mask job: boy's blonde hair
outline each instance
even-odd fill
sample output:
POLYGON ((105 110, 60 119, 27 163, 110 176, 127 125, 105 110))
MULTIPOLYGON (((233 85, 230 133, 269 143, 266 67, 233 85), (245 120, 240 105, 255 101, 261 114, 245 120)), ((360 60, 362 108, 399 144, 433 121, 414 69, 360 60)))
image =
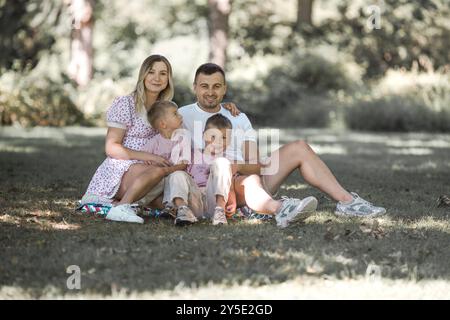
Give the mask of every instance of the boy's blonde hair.
POLYGON ((170 108, 174 108, 178 109, 178 107, 176 103, 171 101, 156 101, 150 108, 150 109, 147 114, 147 117, 149 122, 153 128, 158 129, 158 121, 162 119, 166 114, 166 113, 170 108))

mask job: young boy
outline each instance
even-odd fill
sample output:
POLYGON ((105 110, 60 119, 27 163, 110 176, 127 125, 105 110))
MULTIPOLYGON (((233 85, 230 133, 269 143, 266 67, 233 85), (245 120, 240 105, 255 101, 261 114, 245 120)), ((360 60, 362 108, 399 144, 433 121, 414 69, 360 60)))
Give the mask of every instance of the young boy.
POLYGON ((276 216, 277 226, 284 228, 293 223, 305 220, 317 208, 317 200, 313 197, 308 197, 302 200, 293 198, 285 198, 281 200, 275 200, 265 191, 260 176, 253 173, 260 172, 261 164, 250 164, 232 159, 226 159, 222 157, 231 142, 232 136, 232 122, 222 114, 215 114, 207 119, 203 134, 204 150, 195 150, 194 157, 194 164, 187 168, 197 185, 201 188, 212 184, 218 191, 223 185, 223 197, 216 193, 209 193, 206 187, 206 197, 207 213, 213 216, 213 224, 227 224, 226 215, 235 211, 237 203, 234 185, 241 188, 243 178, 247 178, 244 187, 251 191, 252 195, 245 198, 247 206, 253 210, 276 216), (211 166, 207 166, 210 159, 215 159, 211 166), (228 195, 225 190, 229 190, 228 195), (218 172, 219 176, 215 177, 218 172))
MULTIPOLYGON (((144 147, 145 151, 162 156, 174 164, 183 164, 194 163, 188 167, 188 172, 178 171, 171 173, 165 180, 163 203, 167 206, 175 205, 176 211, 175 225, 184 225, 193 223, 206 212, 206 216, 213 219, 213 225, 226 223, 224 211, 230 188, 232 175, 230 163, 226 159, 215 157, 214 151, 210 154, 203 154, 198 151, 191 152, 189 135, 184 135, 181 128, 182 124, 182 118, 175 103, 168 101, 159 101, 152 106, 148 114, 148 119, 153 128, 157 129, 159 133, 144 147)), ((211 146, 217 146, 210 143, 211 146)))
POLYGON ((217 114, 210 117, 206 123, 203 135, 205 146, 204 150, 196 149, 193 150, 193 164, 189 166, 187 170, 190 174, 196 184, 205 195, 206 209, 207 216, 212 217, 213 225, 223 224, 227 224, 226 212, 234 211, 236 206, 236 197, 233 186, 233 170, 231 170, 236 168, 231 163, 229 159, 224 158, 225 151, 230 144, 232 125, 228 119, 220 114, 217 114))

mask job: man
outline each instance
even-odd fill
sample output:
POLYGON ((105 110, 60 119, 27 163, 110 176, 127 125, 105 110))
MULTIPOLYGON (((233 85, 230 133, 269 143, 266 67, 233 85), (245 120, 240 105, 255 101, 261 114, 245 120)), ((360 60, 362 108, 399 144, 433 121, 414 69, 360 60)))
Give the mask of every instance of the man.
MULTIPOLYGON (((320 159, 306 142, 300 140, 287 144, 272 153, 269 160, 279 165, 276 172, 262 175, 263 186, 269 194, 274 194, 291 173, 298 168, 305 181, 324 192, 338 202, 334 214, 342 216, 372 217, 384 214, 387 211, 383 208, 375 206, 360 197, 355 193, 350 193, 341 186, 324 162, 320 159)), ((233 125, 233 129, 241 129, 240 141, 234 140, 228 153, 236 159, 252 163, 259 162, 259 155, 256 138, 250 122, 246 115, 242 113, 235 117, 227 110, 220 106, 227 89, 225 74, 221 67, 212 63, 207 63, 200 66, 195 73, 193 88, 197 99, 196 103, 182 107, 178 110, 183 117, 184 127, 191 131, 194 147, 202 147, 202 132, 207 119, 218 112, 229 118, 233 125)), ((236 190, 238 206, 245 205, 245 186, 246 178, 242 177, 236 190)))

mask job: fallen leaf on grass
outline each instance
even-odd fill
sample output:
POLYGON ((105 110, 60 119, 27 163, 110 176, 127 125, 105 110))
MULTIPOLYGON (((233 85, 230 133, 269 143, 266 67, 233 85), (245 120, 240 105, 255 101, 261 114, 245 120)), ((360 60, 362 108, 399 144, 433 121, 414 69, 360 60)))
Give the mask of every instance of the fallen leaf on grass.
POLYGON ((261 256, 261 252, 259 250, 255 249, 253 249, 250 254, 251 254, 251 256, 255 257, 259 257, 261 256))
POLYGON ((36 217, 32 217, 34 218, 30 218, 26 219, 27 222, 38 223, 40 222, 38 218, 36 217))
POLYGON ((372 232, 372 228, 369 226, 368 226, 364 223, 362 223, 359 228, 360 228, 360 230, 364 233, 370 233, 372 232))
POLYGON ((333 240, 334 241, 338 239, 339 237, 339 235, 336 235, 336 234, 332 232, 331 227, 328 227, 326 230, 326 232, 324 236, 325 240, 329 241, 333 240))
POLYGON ((344 235, 344 236, 349 237, 356 233, 356 231, 353 231, 349 229, 346 229, 344 235))
POLYGON ((359 228, 364 233, 372 236, 377 239, 383 238, 386 234, 386 233, 379 225, 379 224, 378 220, 374 220, 371 225, 364 223, 361 224, 359 228))
POLYGON ((445 195, 442 195, 438 198, 437 203, 437 207, 450 207, 450 199, 449 197, 445 195))
POLYGON ((307 266, 305 271, 309 274, 318 274, 323 272, 323 267, 316 263, 307 266))

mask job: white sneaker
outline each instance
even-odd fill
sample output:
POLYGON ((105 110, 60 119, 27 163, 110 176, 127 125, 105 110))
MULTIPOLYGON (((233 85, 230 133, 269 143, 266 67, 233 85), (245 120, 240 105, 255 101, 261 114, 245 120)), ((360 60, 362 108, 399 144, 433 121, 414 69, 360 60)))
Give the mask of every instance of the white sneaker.
POLYGON ((280 228, 286 228, 290 224, 298 222, 303 221, 311 215, 315 211, 317 207, 318 201, 315 197, 311 196, 302 200, 294 198, 290 198, 284 197, 282 200, 282 205, 278 211, 275 217, 277 224, 280 228))
POLYGON ((191 209, 186 206, 179 206, 177 210, 177 215, 174 223, 178 226, 183 226, 185 225, 194 223, 198 221, 191 209))
POLYGON ((223 224, 227 224, 227 221, 224 209, 220 207, 216 207, 214 213, 213 219, 212 220, 212 224, 214 225, 223 224))
POLYGON ((123 204, 111 208, 108 213, 106 217, 107 221, 108 220, 123 222, 140 223, 141 225, 144 221, 141 217, 137 216, 136 212, 133 210, 131 205, 129 204, 123 204))
POLYGON ((386 213, 386 209, 382 207, 378 207, 358 196, 358 194, 351 192, 353 199, 350 203, 345 204, 339 201, 336 207, 335 214, 339 216, 354 217, 375 217, 386 213))

